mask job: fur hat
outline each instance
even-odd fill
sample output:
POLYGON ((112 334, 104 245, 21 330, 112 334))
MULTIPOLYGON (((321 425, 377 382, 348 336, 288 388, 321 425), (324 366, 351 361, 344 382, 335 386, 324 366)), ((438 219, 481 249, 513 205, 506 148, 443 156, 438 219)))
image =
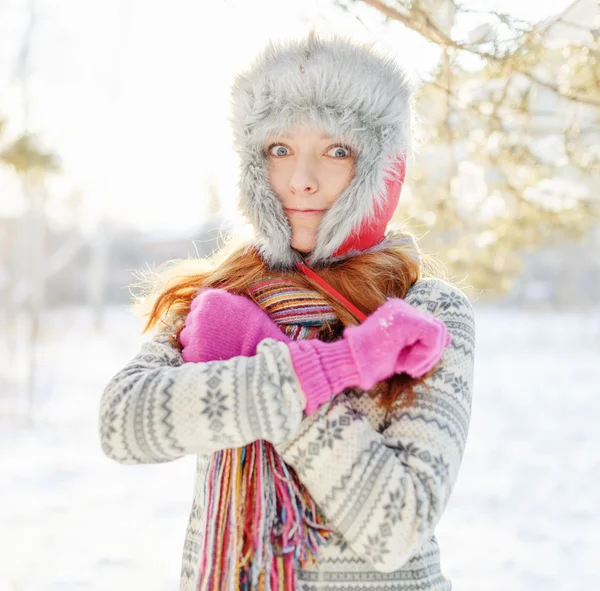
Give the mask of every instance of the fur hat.
POLYGON ((386 226, 393 214, 404 178, 406 157, 410 147, 412 91, 407 74, 393 58, 377 53, 372 46, 336 36, 326 39, 311 33, 306 38, 278 44, 270 43, 247 70, 237 75, 232 86, 232 124, 235 148, 241 160, 240 191, 240 209, 253 225, 261 254, 272 268, 290 268, 303 257, 290 246, 291 229, 282 206, 269 181, 268 162, 263 147, 266 138, 295 126, 315 126, 323 129, 331 136, 348 142, 355 152, 355 174, 347 187, 324 215, 317 231, 316 245, 305 261, 312 265, 324 264, 377 245, 383 240, 386 226))

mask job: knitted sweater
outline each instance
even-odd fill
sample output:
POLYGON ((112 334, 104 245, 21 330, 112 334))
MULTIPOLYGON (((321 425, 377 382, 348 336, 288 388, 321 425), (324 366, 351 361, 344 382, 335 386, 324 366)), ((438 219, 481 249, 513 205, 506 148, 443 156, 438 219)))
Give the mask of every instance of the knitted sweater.
POLYGON ((398 403, 388 415, 367 394, 356 389, 345 390, 308 417, 303 411, 304 399, 286 345, 268 338, 260 344, 255 356, 203 363, 184 363, 179 351, 170 344, 166 330, 142 345, 140 353, 110 380, 101 399, 100 426, 102 448, 109 457, 124 464, 169 462, 188 454, 197 454, 196 488, 184 545, 180 591, 195 591, 197 584, 205 479, 211 453, 224 448, 244 446, 259 438, 272 442, 285 461, 295 469, 335 533, 321 552, 320 564, 305 569, 297 568, 297 588, 302 591, 384 591, 449 590, 453 585, 442 573, 438 546, 434 531, 448 502, 458 474, 468 432, 472 395, 475 335, 474 317, 470 302, 461 291, 439 279, 427 278, 415 282, 404 299, 416 308, 432 313, 446 323, 452 339, 437 372, 426 380, 427 388, 417 385, 415 402, 409 408, 398 403))

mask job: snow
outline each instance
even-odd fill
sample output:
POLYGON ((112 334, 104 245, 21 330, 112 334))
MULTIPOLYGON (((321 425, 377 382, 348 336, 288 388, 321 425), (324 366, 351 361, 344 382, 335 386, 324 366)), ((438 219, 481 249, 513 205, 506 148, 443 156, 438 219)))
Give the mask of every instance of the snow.
MULTIPOLYGON (((441 547, 442 565, 457 591, 599 590, 598 568, 600 521, 598 502, 600 435, 596 422, 600 416, 600 313, 545 313, 477 307, 477 350, 474 403, 469 438, 458 482, 436 533, 441 547)), ((33 400, 34 418, 33 428, 17 417, 25 411, 21 349, 0 341, 4 366, 0 364, 0 444, 3 450, 0 477, 0 591, 93 591, 141 589, 148 591, 177 591, 185 527, 193 493, 195 466, 193 457, 155 466, 122 466, 103 456, 98 439, 98 407, 103 386, 116 371, 134 355, 142 339, 139 322, 121 308, 108 311, 105 331, 94 333, 91 315, 84 309, 67 309, 51 312, 45 320, 38 350, 39 372, 33 400)))

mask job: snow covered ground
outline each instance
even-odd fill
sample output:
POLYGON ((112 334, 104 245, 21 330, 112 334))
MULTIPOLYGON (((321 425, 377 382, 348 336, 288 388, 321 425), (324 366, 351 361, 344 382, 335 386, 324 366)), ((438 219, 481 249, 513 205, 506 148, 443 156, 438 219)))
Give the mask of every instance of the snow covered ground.
MULTIPOLYGON (((600 589, 600 429, 600 314, 556 314, 477 308, 477 350, 474 403, 469 439, 457 487, 437 531, 444 570, 452 578, 456 591, 595 591, 600 589)), ((105 331, 95 334, 90 314, 81 308, 51 312, 45 320, 39 347, 40 366, 33 402, 35 423, 30 427, 17 417, 24 412, 22 353, 4 334, 0 341, 0 591, 131 591, 177 591, 180 557, 194 479, 194 457, 156 466, 122 466, 104 457, 98 439, 98 404, 104 384, 136 351, 141 339, 139 322, 122 309, 109 310, 105 331)))

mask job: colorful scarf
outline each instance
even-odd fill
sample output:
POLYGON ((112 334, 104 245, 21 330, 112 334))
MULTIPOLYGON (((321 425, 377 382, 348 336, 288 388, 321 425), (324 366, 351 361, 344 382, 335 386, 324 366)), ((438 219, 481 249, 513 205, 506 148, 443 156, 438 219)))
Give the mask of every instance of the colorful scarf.
MULTIPOLYGON (((204 533, 200 553, 201 558, 199 591, 255 591, 291 591, 295 589, 295 564, 303 567, 317 563, 319 546, 326 545, 332 531, 326 527, 318 508, 292 468, 287 465, 270 442, 259 440, 242 448, 227 449, 213 454, 209 465, 205 490, 204 533)), ((253 285, 249 294, 271 317, 289 337, 295 340, 316 337, 323 326, 335 323, 338 319, 328 302, 317 292, 298 288, 292 281, 279 278, 267 278, 253 285)))

